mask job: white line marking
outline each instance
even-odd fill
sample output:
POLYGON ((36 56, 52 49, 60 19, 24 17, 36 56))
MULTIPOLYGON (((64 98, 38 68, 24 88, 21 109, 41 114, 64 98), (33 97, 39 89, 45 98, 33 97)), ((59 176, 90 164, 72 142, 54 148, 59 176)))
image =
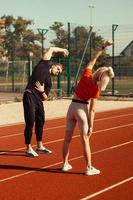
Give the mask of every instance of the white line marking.
MULTIPOLYGON (((105 118, 97 119, 94 120, 95 122, 100 121, 113 119, 117 118, 124 117, 132 116, 133 114, 125 114, 121 115, 118 115, 113 117, 109 117, 105 118)), ((23 135, 23 133, 16 133, 18 134, 13 134, 2 136, 1 135, 0 139, 11 137, 23 135)), ((61 125, 59 126, 52 127, 46 128, 44 128, 45 131, 53 129, 64 128, 65 126, 66 125, 61 125)))
POLYGON ((0 180, 0 183, 3 182, 16 178, 26 175, 39 171, 40 171, 46 168, 52 167, 63 163, 61 162, 57 162, 59 163, 56 163, 46 166, 39 168, 35 170, 30 171, 20 174, 9 177, 5 178, 0 180))
POLYGON ((22 135, 22 133, 16 133, 18 134, 13 134, 2 136, 0 138, 1 139, 5 138, 18 136, 22 135))
POLYGON ((123 117, 125 117, 132 116, 133 114, 133 113, 129 114, 124 114, 110 117, 102 118, 100 118, 93 121, 100 121, 112 119, 123 117))
MULTIPOLYGON (((0 179, 0 183, 3 182, 16 178, 26 175, 39 171, 41 171, 43 169, 51 167, 58 165, 60 165, 64 162, 61 161, 56 163, 55 163, 42 167, 35 170, 30 171, 16 175, 2 179, 0 179)), ((95 154, 110 150, 111 149, 118 148, 118 147, 127 145, 131 143, 133 143, 133 141, 128 141, 130 142, 123 143, 116 146, 116 145, 111 147, 96 151, 97 152, 92 152, 92 154, 95 154)), ((69 159, 69 161, 72 161, 77 160, 83 158, 83 156, 79 156, 74 158, 69 159)))
MULTIPOLYGON (((112 130, 126 127, 131 126, 133 126, 133 122, 132 124, 129 124, 121 126, 114 127, 106 129, 102 129, 94 132, 93 133, 97 134, 96 133, 109 131, 112 130)), ((62 142, 64 139, 65 138, 60 138, 62 139, 59 139, 48 142, 43 143, 44 145, 51 144, 58 142, 62 142)), ((13 150, 8 150, 11 151, 17 151, 25 149, 25 147, 21 147, 13 150)), ((76 138, 81 136, 79 135, 75 135, 77 136, 73 136, 73 138, 76 138)), ((5 151, 1 152, 0 153, 1 154, 5 154, 8 152, 3 152, 5 151)), ((32 145, 34 147, 37 145, 32 145)))
MULTIPOLYGON (((106 129, 100 130, 93 132, 94 133, 101 132, 102 131, 103 132, 108 130, 112 130, 118 127, 119 128, 127 127, 128 126, 132 126, 133 124, 133 123, 129 124, 119 126, 106 129)), ((23 134, 24 133, 17 133, 19 134, 14 134, 3 136, 0 137, 0 139, 11 137, 15 136, 19 136, 23 134)), ((45 131, 47 131, 53 129, 64 128, 65 126, 66 125, 62 125, 60 126, 50 127, 45 129, 45 131)))
MULTIPOLYGON (((13 134, 2 136, 1 135, 0 139, 11 137, 24 135, 22 134, 24 133, 16 133, 18 134, 13 134)), ((61 125, 59 126, 51 127, 43 129, 46 131, 53 129, 64 128, 65 126, 66 125, 61 125)))
POLYGON ((105 132, 111 130, 122 128, 128 127, 129 126, 133 126, 133 123, 128 124, 124 125, 123 125, 110 128, 99 130, 92 133, 105 132))
POLYGON ((104 189, 92 194, 85 197, 79 200, 85 200, 92 199, 92 198, 97 196, 107 191, 119 186, 120 185, 121 185, 130 181, 133 180, 133 176, 131 177, 130 177, 117 183, 106 188, 104 188, 104 189))

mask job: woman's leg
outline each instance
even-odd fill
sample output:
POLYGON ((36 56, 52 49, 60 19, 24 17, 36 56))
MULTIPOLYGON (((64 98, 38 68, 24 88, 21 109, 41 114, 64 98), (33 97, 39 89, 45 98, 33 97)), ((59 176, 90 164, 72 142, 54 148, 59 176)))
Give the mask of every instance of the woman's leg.
POLYGON ((68 163, 69 152, 69 148, 73 133, 73 131, 67 131, 66 129, 65 136, 63 146, 63 161, 64 165, 67 165, 68 163))
POLYGON ((91 167, 92 166, 91 155, 90 139, 90 136, 87 135, 87 133, 81 133, 81 137, 83 146, 83 151, 86 163, 87 168, 88 167, 91 167))
POLYGON ((89 126, 88 124, 89 124, 88 118, 89 120, 88 115, 88 109, 85 109, 85 107, 83 108, 79 111, 78 116, 77 116, 80 129, 80 132, 83 146, 83 150, 86 163, 86 167, 85 174, 88 175, 93 175, 100 174, 100 170, 97 169, 92 166, 91 151, 90 142, 90 138, 91 134, 90 132, 88 136, 88 132, 89 126))
POLYGON ((90 135, 91 137, 90 133, 88 136, 89 124, 88 109, 89 108, 85 105, 81 105, 80 109, 78 109, 76 117, 77 117, 78 124, 80 129, 81 138, 83 146, 83 151, 86 163, 86 166, 90 167, 92 163, 91 162, 91 155, 90 140, 90 135))
POLYGON ((63 146, 63 152, 62 150, 63 158, 63 162, 64 164, 63 171, 67 171, 72 168, 69 164, 68 161, 69 154, 70 150, 69 150, 71 139, 72 141, 72 137, 76 123, 76 120, 73 114, 75 110, 74 104, 72 103, 71 103, 68 110, 67 115, 66 129, 65 134, 63 146), (67 166, 66 168, 64 167, 67 166))

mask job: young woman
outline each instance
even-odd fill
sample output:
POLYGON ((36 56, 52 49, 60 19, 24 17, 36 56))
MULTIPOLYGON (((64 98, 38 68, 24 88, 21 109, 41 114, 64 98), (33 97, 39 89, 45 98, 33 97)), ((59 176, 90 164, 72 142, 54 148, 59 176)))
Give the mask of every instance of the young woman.
POLYGON ((108 85, 110 78, 111 80, 114 76, 113 68, 109 67, 103 67, 99 68, 96 72, 92 73, 92 70, 99 56, 105 51, 106 47, 112 45, 112 41, 108 39, 103 45, 101 49, 97 51, 94 57, 87 65, 77 86, 75 90, 73 98, 68 110, 67 115, 67 122, 65 135, 63 147, 63 157, 64 163, 62 169, 62 171, 67 171, 73 168, 72 167, 69 163, 68 161, 69 153, 69 147, 72 137, 76 123, 77 121, 78 123, 83 146, 85 160, 86 162, 86 169, 85 173, 86 175, 90 175, 99 174, 100 170, 97 169, 92 166, 91 153, 91 151, 89 141, 91 135, 93 131, 93 127, 95 112, 95 107, 98 97, 99 99, 100 92, 106 89, 107 83, 108 85), (88 103, 90 104, 88 107, 88 103))

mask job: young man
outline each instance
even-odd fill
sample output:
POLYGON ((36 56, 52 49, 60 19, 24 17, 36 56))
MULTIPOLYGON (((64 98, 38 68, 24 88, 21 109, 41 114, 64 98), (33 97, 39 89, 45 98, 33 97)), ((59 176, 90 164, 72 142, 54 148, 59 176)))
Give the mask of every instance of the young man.
POLYGON ((67 171, 73 168, 72 167, 69 163, 68 161, 69 153, 69 147, 72 137, 76 123, 77 121, 78 123, 83 146, 85 160, 86 162, 86 169, 85 173, 86 175, 90 175, 99 174, 100 170, 97 169, 92 166, 91 157, 91 150, 89 142, 90 137, 93 131, 93 127, 95 112, 95 108, 96 102, 99 97, 100 91, 105 90, 106 86, 110 82, 108 81, 114 77, 114 73, 111 67, 103 67, 99 68, 96 72, 92 73, 93 66, 95 65, 96 61, 101 54, 105 51, 106 47, 112 45, 112 42, 113 41, 109 40, 104 43, 102 48, 98 51, 96 53, 94 57, 88 64, 84 71, 80 80, 77 86, 73 97, 72 102, 69 107, 67 114, 67 122, 65 136, 63 147, 63 157, 64 163, 62 169, 62 171, 67 171), (90 101, 90 105, 88 108, 88 101, 90 101))
POLYGON ((43 126, 45 122, 45 113, 42 101, 47 99, 49 93, 52 85, 51 80, 51 75, 55 75, 56 76, 60 73, 62 73, 63 67, 60 63, 51 65, 50 62, 51 57, 55 54, 61 54, 64 56, 68 56, 69 53, 67 49, 60 48, 56 47, 52 47, 48 49, 48 50, 44 55, 40 62, 35 67, 26 87, 23 97, 24 116, 25 120, 25 126, 24 135, 26 147, 26 155, 34 157, 38 156, 38 153, 52 153, 52 151, 44 147, 42 142, 43 126), (37 144, 37 148, 35 152, 31 146, 32 130, 35 123, 35 131, 37 144))

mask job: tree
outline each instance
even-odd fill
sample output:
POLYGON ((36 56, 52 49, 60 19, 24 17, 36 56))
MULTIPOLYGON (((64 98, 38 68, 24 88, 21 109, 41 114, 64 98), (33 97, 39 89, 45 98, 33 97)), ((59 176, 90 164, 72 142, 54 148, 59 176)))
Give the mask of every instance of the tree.
MULTIPOLYGON (((72 73, 75 74, 79 65, 80 62, 89 36, 89 29, 83 26, 77 26, 71 31, 70 42, 70 51, 71 63, 72 73)), ((55 32, 56 38, 51 41, 50 43, 56 46, 59 46, 63 48, 67 48, 68 46, 68 31, 63 29, 64 25, 60 22, 54 22, 54 24, 49 28, 51 29, 55 32)), ((103 44, 104 40, 101 36, 97 36, 95 32, 92 32, 89 44, 86 51, 85 56, 83 60, 82 67, 83 68, 85 67, 90 58, 94 53, 97 49, 101 48, 102 44, 103 44)), ((107 65, 109 55, 105 53, 98 59, 98 61, 96 64, 96 68, 102 65, 107 65)))
POLYGON ((2 18, 6 19, 5 20, 5 26, 4 41, 4 51, 6 51, 8 56, 10 60, 13 53, 15 57, 15 59, 23 59, 28 56, 31 51, 34 53, 34 56, 39 57, 40 55, 41 48, 39 44, 36 42, 40 40, 40 35, 38 34, 36 34, 28 27, 33 24, 33 22, 32 20, 28 20, 21 17, 20 16, 15 19, 13 16, 3 16, 2 18))
POLYGON ((4 33, 5 23, 5 19, 0 19, 0 62, 1 62, 5 61, 3 60, 4 56, 4 33))
POLYGON ((50 29, 54 31, 56 36, 56 38, 49 42, 53 45, 58 46, 63 48, 67 48, 68 46, 68 35, 67 31, 63 29, 63 25, 64 26, 61 22, 54 22, 54 23, 51 27, 50 25, 50 29))

